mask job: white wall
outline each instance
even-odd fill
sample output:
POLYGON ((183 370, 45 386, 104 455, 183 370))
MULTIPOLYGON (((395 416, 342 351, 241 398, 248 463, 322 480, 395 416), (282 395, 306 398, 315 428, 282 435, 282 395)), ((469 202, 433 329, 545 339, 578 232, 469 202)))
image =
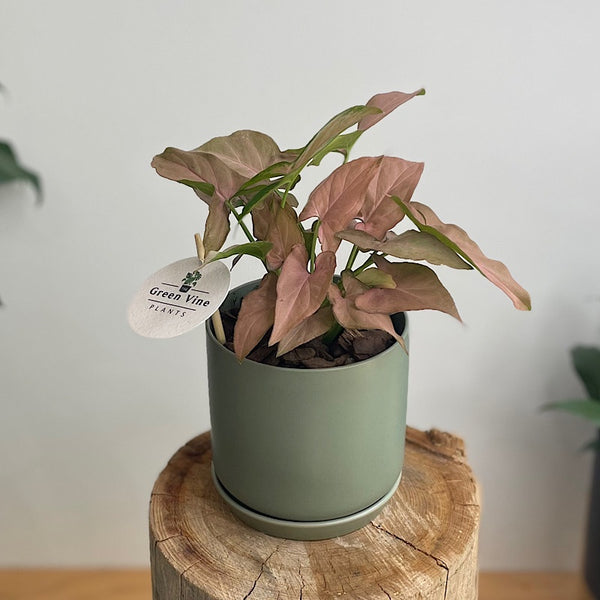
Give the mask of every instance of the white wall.
MULTIPOLYGON (((598 268, 600 84, 598 73, 600 6, 593 0, 409 1, 251 2, 4 0, 0 9, 0 80, 11 92, 0 104, 0 136, 14 141, 24 161, 41 172, 45 188, 45 203, 35 208, 30 190, 16 185, 0 190, 0 295, 6 305, 0 312, 0 565, 146 565, 147 502, 156 474, 179 445, 209 427, 202 331, 164 342, 141 339, 128 330, 124 314, 130 297, 144 277, 168 262, 194 254, 193 233, 200 230, 204 209, 189 190, 158 178, 148 163, 166 144, 189 148, 244 127, 266 131, 287 148, 301 145, 329 116, 378 92, 426 87, 429 93, 397 111, 360 141, 360 154, 392 153, 427 164, 416 198, 434 206, 441 217, 463 225, 490 256, 504 261, 533 296, 534 312, 519 314, 499 291, 473 273, 443 273, 467 325, 463 328, 442 314, 416 314, 413 319, 409 422, 418 427, 436 426, 462 435, 485 493, 480 562, 485 569, 574 569, 580 560, 590 458, 575 451, 593 432, 588 425, 559 415, 538 413, 540 404, 582 393, 569 367, 568 348, 578 342, 598 342, 600 314, 598 268)), ((260 272, 249 258, 234 271, 235 284, 260 272)), ((325 173, 313 172, 313 184, 325 173)))

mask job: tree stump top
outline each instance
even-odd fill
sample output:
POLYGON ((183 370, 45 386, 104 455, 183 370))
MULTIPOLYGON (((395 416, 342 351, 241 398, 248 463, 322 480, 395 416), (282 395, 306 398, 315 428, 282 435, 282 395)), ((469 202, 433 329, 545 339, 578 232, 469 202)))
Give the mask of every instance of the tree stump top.
POLYGON ((463 443, 460 439, 436 430, 424 432, 409 428, 402 481, 396 493, 381 513, 359 531, 330 540, 306 542, 274 538, 249 528, 234 517, 213 486, 210 472, 211 456, 210 433, 205 433, 192 440, 177 452, 160 475, 153 489, 150 506, 151 557, 154 600, 322 600, 338 598, 380 600, 398 599, 473 600, 477 599, 477 547, 480 509, 477 483, 465 459, 463 443))

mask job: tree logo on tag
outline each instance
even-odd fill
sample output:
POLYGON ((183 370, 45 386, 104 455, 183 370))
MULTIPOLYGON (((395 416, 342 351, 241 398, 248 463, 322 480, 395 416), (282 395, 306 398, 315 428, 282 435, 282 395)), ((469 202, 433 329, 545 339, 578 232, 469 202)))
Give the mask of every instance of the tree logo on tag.
POLYGON ((197 269, 192 272, 188 272, 184 278, 182 278, 182 284, 179 289, 180 292, 186 293, 193 287, 195 287, 196 283, 201 279, 202 275, 197 269))

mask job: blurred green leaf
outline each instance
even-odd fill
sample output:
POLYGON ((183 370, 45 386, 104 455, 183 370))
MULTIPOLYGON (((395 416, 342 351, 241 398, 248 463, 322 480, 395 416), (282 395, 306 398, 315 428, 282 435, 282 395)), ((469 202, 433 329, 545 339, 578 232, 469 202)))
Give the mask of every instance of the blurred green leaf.
POLYGON ((600 401, 600 348, 591 347, 578 346, 572 349, 571 354, 574 367, 586 389, 590 397, 600 401))
POLYGON ((600 450, 600 439, 594 438, 585 444, 580 448, 580 452, 582 452, 590 450, 596 451, 600 450))
POLYGON ((542 407, 545 410, 557 410, 575 415, 587 419, 600 428, 600 401, 592 400, 586 400, 578 399, 576 400, 570 400, 547 404, 542 407))
POLYGON ((0 140, 0 184, 9 183, 17 181, 24 181, 30 183, 35 189, 38 202, 42 201, 42 196, 41 183, 38 175, 24 167, 20 164, 13 149, 9 143, 0 140))

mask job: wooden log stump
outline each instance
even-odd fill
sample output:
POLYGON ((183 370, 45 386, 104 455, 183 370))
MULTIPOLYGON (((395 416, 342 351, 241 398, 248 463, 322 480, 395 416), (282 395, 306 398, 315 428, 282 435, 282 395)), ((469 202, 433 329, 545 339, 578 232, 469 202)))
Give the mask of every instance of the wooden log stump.
POLYGON ((423 432, 409 428, 402 482, 398 490, 380 515, 359 531, 330 540, 307 542, 278 539, 253 530, 236 519, 213 487, 210 471, 211 456, 210 433, 205 433, 189 442, 176 453, 156 481, 150 503, 150 541, 153 600, 323 600, 340 598, 367 600, 413 599, 428 600, 477 600, 477 549, 480 509, 477 483, 465 460, 462 440, 437 430, 423 432))

